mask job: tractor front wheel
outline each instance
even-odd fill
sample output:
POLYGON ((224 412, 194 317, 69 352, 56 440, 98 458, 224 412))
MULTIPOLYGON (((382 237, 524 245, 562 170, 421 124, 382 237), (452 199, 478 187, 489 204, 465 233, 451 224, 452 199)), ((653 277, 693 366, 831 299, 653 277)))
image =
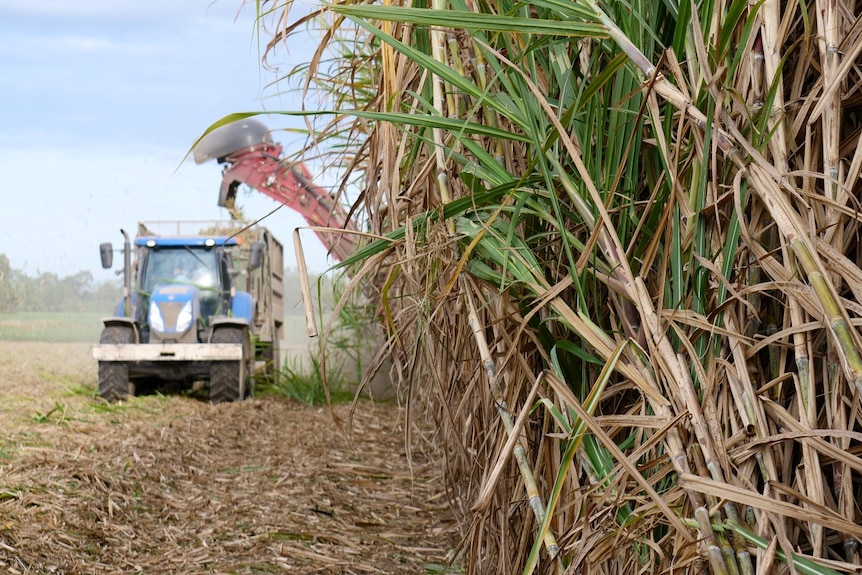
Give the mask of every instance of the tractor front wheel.
MULTIPOLYGON (((99 395, 107 401, 112 402, 123 400, 130 395, 134 395, 129 379, 128 364, 124 362, 100 361, 98 367, 99 395)), ((101 344, 122 344, 133 343, 133 334, 131 328, 120 326, 111 326, 103 329, 100 339, 101 344)))
POLYGON ((237 327, 219 327, 214 330, 211 341, 215 343, 243 344, 243 352, 241 361, 213 361, 210 370, 210 399, 212 403, 232 402, 244 399, 246 395, 247 366, 249 353, 249 345, 245 330, 237 327))

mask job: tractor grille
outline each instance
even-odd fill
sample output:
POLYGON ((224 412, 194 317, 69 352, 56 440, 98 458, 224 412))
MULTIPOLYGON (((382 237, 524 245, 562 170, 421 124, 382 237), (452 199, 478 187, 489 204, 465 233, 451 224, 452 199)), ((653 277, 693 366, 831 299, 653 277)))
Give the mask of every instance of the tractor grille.
POLYGON ((176 331, 177 319, 180 312, 183 306, 183 302, 159 302, 158 305, 162 315, 165 325, 165 331, 176 331))

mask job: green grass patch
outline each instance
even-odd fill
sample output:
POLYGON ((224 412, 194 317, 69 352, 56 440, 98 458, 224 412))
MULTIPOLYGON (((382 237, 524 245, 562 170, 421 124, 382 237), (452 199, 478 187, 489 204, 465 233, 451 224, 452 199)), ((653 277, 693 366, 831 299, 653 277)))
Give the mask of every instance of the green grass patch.
POLYGON ((289 361, 276 376, 256 383, 256 394, 263 396, 269 395, 290 398, 307 405, 323 405, 327 403, 326 389, 328 385, 331 403, 335 404, 351 402, 353 398, 353 393, 347 389, 340 370, 327 369, 326 378, 324 378, 321 363, 316 357, 311 356, 309 369, 304 368, 301 360, 289 361))
POLYGON ((90 381, 82 381, 78 382, 71 382, 65 385, 66 389, 64 395, 70 397, 81 397, 89 399, 94 399, 98 397, 98 388, 90 381))
MULTIPOLYGON (((17 445, 4 441, 0 442, 0 460, 12 460, 14 456, 18 449, 17 445)), ((0 496, 0 500, 2 500, 2 496, 0 496)))
POLYGON ((98 342, 102 328, 101 320, 106 314, 95 312, 17 312, 0 314, 0 340, 15 341, 76 342, 87 342, 94 343, 98 342))
POLYGON ((35 413, 32 417, 32 419, 35 423, 44 424, 53 424, 61 426, 66 426, 68 421, 67 412, 68 408, 67 405, 55 400, 54 406, 49 410, 44 413, 38 410, 35 413))

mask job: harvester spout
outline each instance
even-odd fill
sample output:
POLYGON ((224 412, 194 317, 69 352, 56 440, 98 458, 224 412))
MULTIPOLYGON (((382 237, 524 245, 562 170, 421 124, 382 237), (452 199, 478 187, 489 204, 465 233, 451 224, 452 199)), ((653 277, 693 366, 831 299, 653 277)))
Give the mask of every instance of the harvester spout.
POLYGON ((228 158, 237 154, 270 148, 280 151, 280 147, 273 142, 270 131, 267 126, 258 120, 252 119, 246 119, 217 128, 202 138, 195 147, 193 151, 193 156, 196 163, 201 164, 214 159, 221 163, 228 162, 228 158))
POLYGON ((329 193, 313 183, 308 169, 301 163, 290 163, 281 158, 282 146, 272 141, 270 130, 260 121, 253 119, 246 119, 219 127, 202 138, 193 151, 195 162, 200 164, 213 159, 226 165, 217 205, 230 209, 234 207, 238 186, 245 184, 296 211, 314 228, 328 228, 332 230, 313 229, 323 244, 337 260, 342 261, 355 251, 358 246, 357 235, 350 233, 356 231, 355 225, 343 205, 329 193), (338 232, 339 228, 349 233, 338 232))

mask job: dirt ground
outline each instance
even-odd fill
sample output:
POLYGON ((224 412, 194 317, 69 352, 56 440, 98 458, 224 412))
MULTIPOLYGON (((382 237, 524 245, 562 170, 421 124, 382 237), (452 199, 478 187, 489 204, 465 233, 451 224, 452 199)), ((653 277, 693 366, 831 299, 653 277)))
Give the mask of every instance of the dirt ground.
POLYGON ((350 405, 314 408, 271 397, 215 406, 190 397, 139 397, 119 405, 108 405, 95 397, 96 371, 87 344, 55 344, 0 342, 0 553, 0 570, 11 573, 397 573, 439 573, 458 540, 435 469, 417 453, 408 462, 404 442, 404 411, 395 404, 359 403, 349 432, 350 405))

